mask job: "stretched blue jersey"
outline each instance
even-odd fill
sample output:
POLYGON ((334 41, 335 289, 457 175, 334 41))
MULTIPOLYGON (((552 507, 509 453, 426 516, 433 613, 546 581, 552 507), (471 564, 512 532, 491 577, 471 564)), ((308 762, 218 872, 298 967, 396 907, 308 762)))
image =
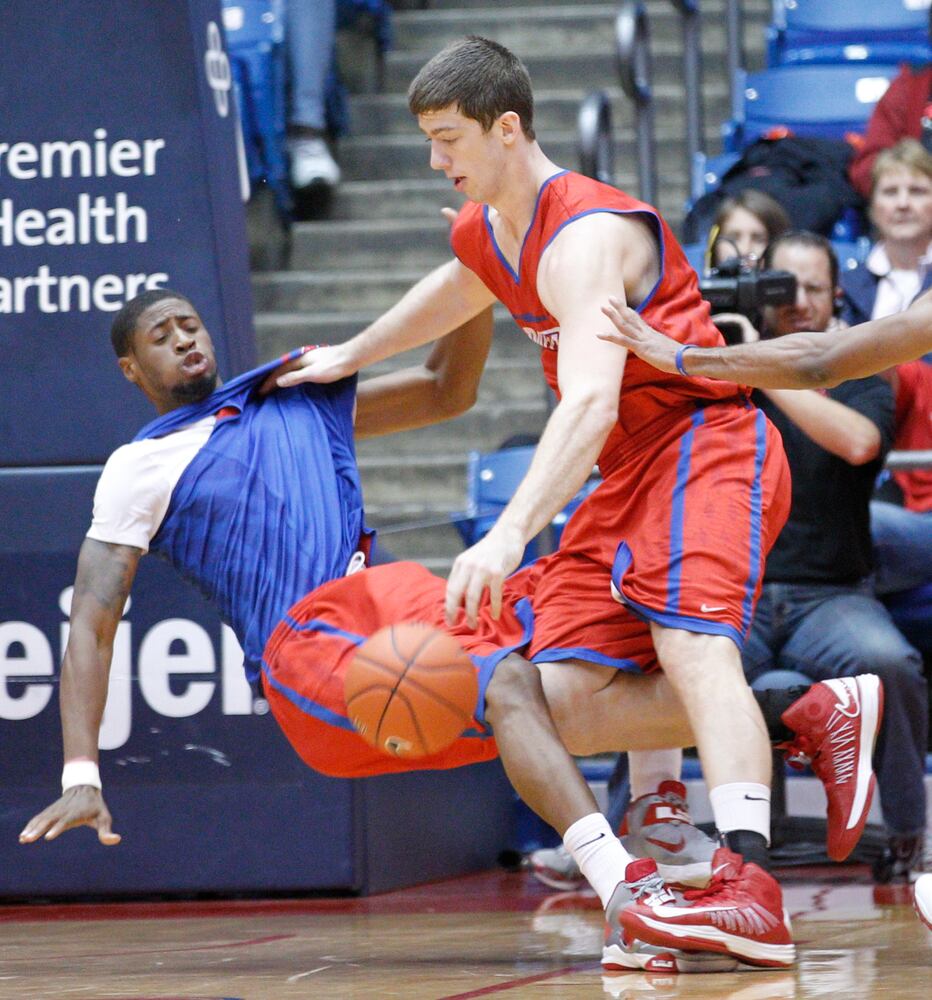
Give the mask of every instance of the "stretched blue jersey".
POLYGON ((149 548, 164 558, 209 599, 233 629, 243 649, 248 679, 257 679, 264 644, 285 612, 309 591, 344 574, 367 529, 353 441, 352 415, 355 396, 355 377, 324 385, 306 384, 260 397, 255 390, 266 374, 280 364, 280 359, 233 379, 199 403, 173 410, 144 427, 135 439, 161 436, 225 408, 234 408, 233 414, 218 421, 209 438, 182 474, 173 491, 166 514, 149 548))

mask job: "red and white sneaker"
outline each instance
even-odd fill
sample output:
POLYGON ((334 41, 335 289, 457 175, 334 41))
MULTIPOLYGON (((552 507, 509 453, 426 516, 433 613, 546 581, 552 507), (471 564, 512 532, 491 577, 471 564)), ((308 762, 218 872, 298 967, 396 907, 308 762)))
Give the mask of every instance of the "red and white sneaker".
POLYGON ((787 752, 787 762, 798 767, 809 765, 822 782, 827 796, 827 853, 835 862, 846 859, 860 839, 870 808, 876 783, 872 768, 872 755, 883 713, 883 690, 880 678, 872 673, 859 676, 825 680, 815 684, 783 713, 782 720, 795 734, 793 741, 779 745, 787 752))
POLYGON ((918 878, 913 887, 913 904, 916 912, 920 919, 931 932, 932 930, 932 873, 925 873, 918 878))
POLYGON ((685 893, 686 905, 672 905, 648 896, 634 901, 620 911, 619 919, 627 940, 636 939, 661 947, 724 953, 750 965, 766 967, 787 967, 795 962, 795 947, 792 940, 789 918, 782 904, 782 891, 773 877, 753 863, 745 864, 740 856, 723 847, 715 852, 712 864, 712 881, 706 889, 690 890, 685 893))

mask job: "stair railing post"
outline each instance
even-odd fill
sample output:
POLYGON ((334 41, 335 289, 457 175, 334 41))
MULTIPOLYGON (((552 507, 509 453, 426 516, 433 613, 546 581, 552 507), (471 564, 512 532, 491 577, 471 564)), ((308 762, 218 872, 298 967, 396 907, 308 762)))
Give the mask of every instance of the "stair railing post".
POLYGON ((702 62, 700 34, 701 30, 699 0, 672 0, 673 5, 681 15, 683 39, 683 83, 685 95, 687 176, 691 174, 697 154, 704 151, 703 115, 702 102, 702 62))
POLYGON ((646 11, 640 0, 623 0, 615 20, 616 61, 622 88, 635 105, 637 155, 640 199, 651 204, 656 203, 656 151, 651 80, 650 38, 646 11))
POLYGON ((595 91, 588 94, 581 102, 577 118, 578 146, 580 172, 586 176, 614 186, 614 141, 612 129, 611 106, 607 94, 603 91, 595 91))
POLYGON ((726 0, 726 63, 729 89, 730 107, 734 109, 736 100, 735 85, 738 71, 744 69, 746 64, 744 45, 742 0, 726 0))

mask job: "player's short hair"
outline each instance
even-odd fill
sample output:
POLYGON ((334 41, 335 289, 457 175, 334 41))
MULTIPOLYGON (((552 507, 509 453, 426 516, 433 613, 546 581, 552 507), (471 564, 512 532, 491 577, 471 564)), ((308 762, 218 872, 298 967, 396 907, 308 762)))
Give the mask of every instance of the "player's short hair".
POLYGON ((773 260, 777 249, 781 246, 788 245, 806 247, 823 250, 829 263, 831 284, 833 290, 837 287, 839 275, 839 262, 831 243, 828 239, 821 235, 807 230, 792 230, 779 236, 768 245, 761 260, 761 269, 768 269, 773 267, 773 260))
POLYGON ((932 156, 919 141, 913 138, 904 138, 891 147, 882 150, 877 156, 871 169, 871 197, 883 175, 887 172, 898 167, 904 168, 932 179, 932 156))
POLYGON ((133 334, 140 316, 150 307, 160 301, 171 298, 178 299, 194 307, 188 297, 176 291, 166 288, 149 289, 124 304, 114 318, 110 332, 111 342, 117 357, 124 357, 129 353, 133 334))
POLYGON ((454 106, 462 115, 477 121, 486 133, 503 113, 513 111, 519 116, 523 132, 530 141, 535 138, 533 123, 533 96, 529 74, 520 59, 502 45, 477 35, 471 35, 446 46, 419 71, 408 89, 408 107, 414 116, 454 106))

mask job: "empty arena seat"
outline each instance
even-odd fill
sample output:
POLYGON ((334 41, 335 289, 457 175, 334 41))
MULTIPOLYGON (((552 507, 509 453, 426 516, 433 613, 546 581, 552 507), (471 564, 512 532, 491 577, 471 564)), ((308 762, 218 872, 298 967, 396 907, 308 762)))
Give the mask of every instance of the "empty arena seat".
MULTIPOLYGON (((471 546, 487 534, 523 479, 532 461, 536 446, 530 445, 501 449, 490 453, 470 452, 467 474, 468 507, 466 511, 451 516, 466 546, 471 546)), ((525 565, 556 547, 564 526, 573 512, 598 483, 590 480, 554 518, 548 532, 543 532, 530 542, 526 548, 521 565, 525 565)))
POLYGON ((784 66, 749 74, 741 71, 737 74, 733 118, 723 126, 723 145, 727 152, 739 152, 758 138, 792 134, 800 136, 816 136, 829 139, 844 139, 850 134, 863 132, 874 107, 898 72, 895 64, 866 65, 839 65, 784 66))
POLYGON ((929 6, 897 0, 791 0, 778 0, 774 4, 774 20, 768 31, 768 61, 771 66, 857 62, 864 63, 906 63, 921 64, 932 60, 928 34, 929 6))

